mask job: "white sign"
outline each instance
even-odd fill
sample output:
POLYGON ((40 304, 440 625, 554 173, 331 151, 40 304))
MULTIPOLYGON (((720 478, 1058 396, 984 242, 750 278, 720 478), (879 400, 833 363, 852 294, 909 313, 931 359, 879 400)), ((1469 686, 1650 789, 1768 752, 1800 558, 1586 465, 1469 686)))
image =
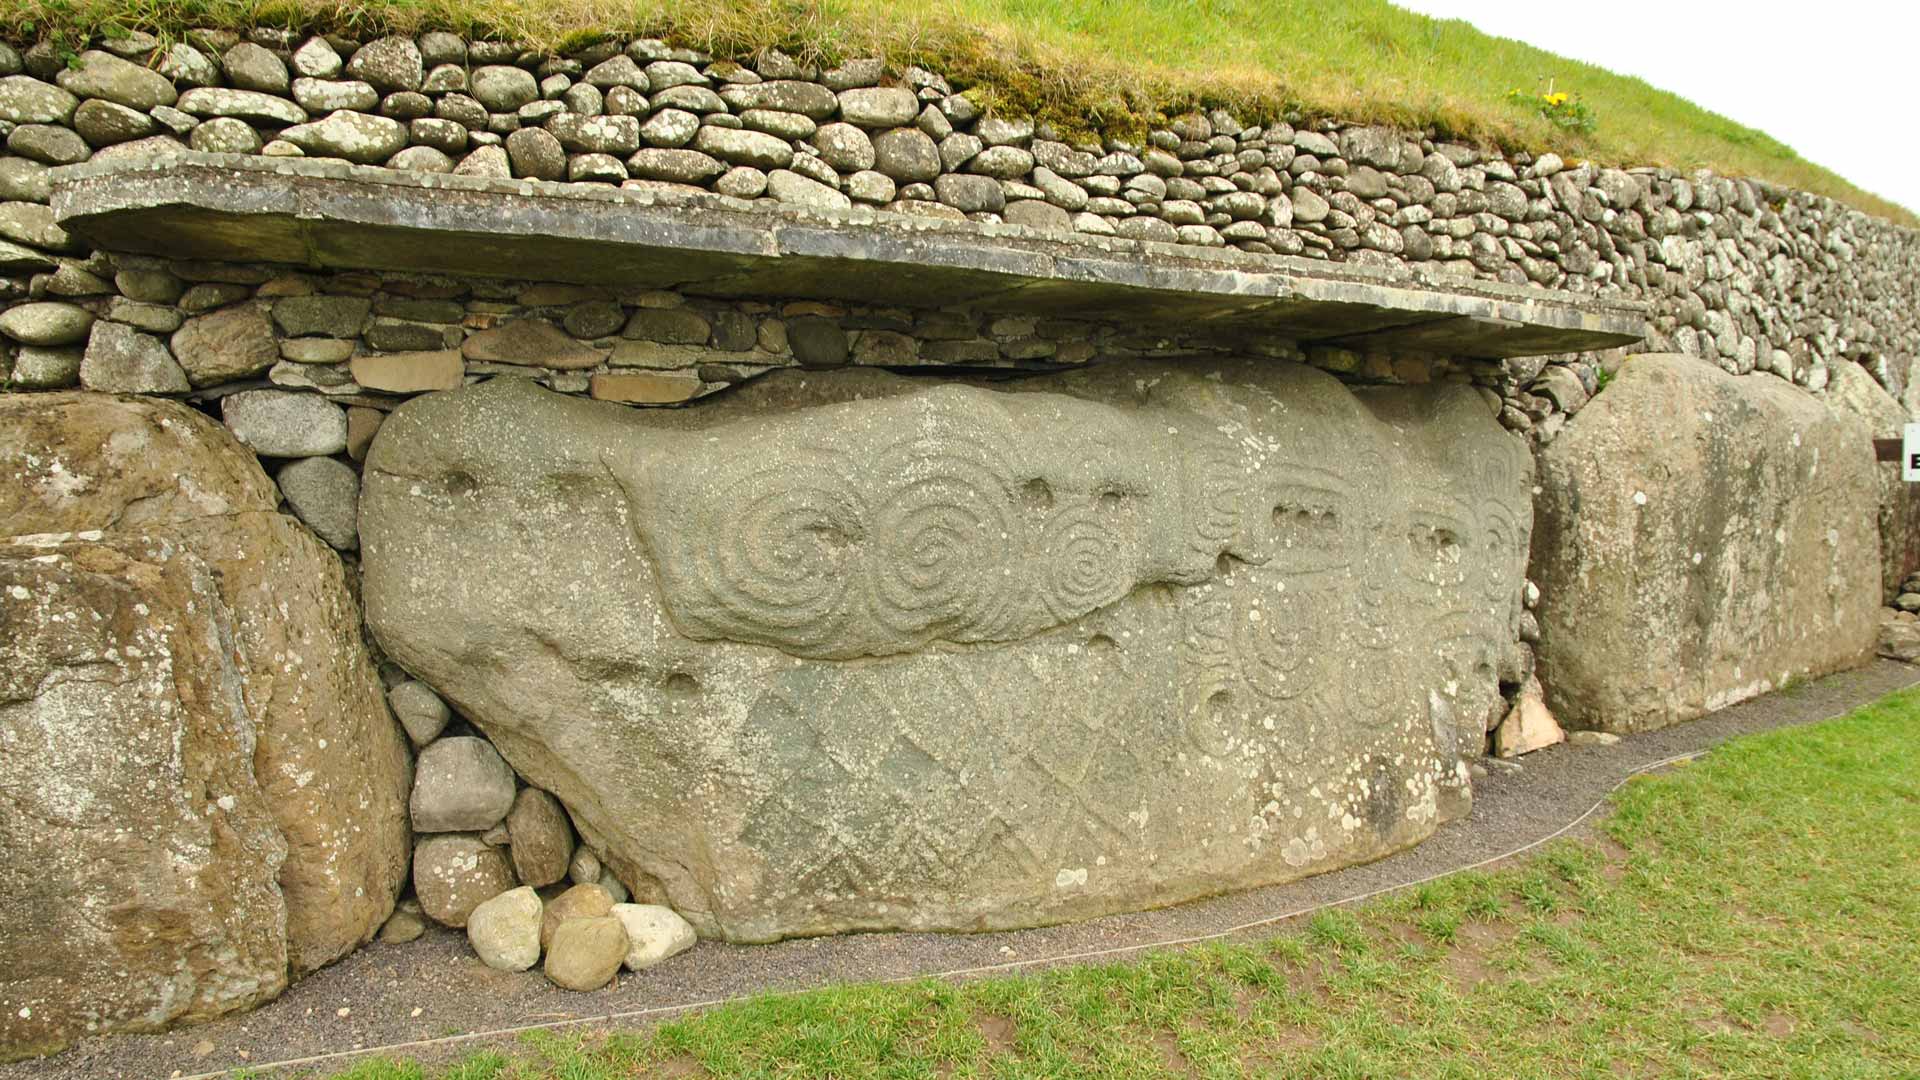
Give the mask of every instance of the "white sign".
POLYGON ((1909 482, 1920 481, 1920 423, 1911 423, 1904 426, 1901 456, 1902 479, 1909 482))

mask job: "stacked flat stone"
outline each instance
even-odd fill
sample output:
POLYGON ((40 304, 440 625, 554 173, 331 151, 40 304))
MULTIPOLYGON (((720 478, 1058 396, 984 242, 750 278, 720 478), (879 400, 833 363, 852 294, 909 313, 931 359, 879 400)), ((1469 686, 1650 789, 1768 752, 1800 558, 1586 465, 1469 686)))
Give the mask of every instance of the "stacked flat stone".
MULTIPOLYGON (((1555 155, 1508 155, 1408 132, 1327 121, 1251 124, 1223 110, 1179 116, 1140 140, 1068 140, 1046 126, 988 114, 938 73, 860 58, 824 72, 772 50, 736 62, 646 39, 597 43, 565 56, 439 32, 361 42, 337 35, 300 40, 262 28, 245 35, 201 30, 164 49, 133 38, 82 51, 69 67, 48 46, 0 51, 0 139, 0 300, 66 304, 98 318, 114 300, 109 264, 72 244, 46 213, 46 168, 98 156, 141 157, 177 149, 324 157, 409 170, 701 191, 833 210, 864 204, 884 211, 1354 262, 1648 300, 1654 309, 1648 349, 1688 352, 1735 372, 1766 371, 1818 391, 1831 363, 1858 362, 1898 399, 1908 396, 1920 237, 1822 198, 1710 174, 1569 164, 1555 155)), ((176 393, 206 385, 206 374, 178 370, 159 337, 170 315, 125 306, 100 335, 90 385, 129 392, 176 393)), ((1545 443, 1603 378, 1601 357, 1516 363, 1502 383, 1504 423, 1545 443)), ((43 310, 0 324, 19 386, 70 385, 91 338, 84 316, 43 310)), ((607 394, 647 401, 700 392, 689 379, 652 376, 602 380, 607 394)), ((417 383, 445 383, 450 362, 413 363, 417 383)))

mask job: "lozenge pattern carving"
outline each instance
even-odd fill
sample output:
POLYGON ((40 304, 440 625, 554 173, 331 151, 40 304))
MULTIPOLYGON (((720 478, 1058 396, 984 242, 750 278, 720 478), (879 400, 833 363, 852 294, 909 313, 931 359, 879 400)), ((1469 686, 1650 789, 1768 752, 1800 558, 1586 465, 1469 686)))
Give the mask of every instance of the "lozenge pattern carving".
MULTIPOLYGON (((854 928, 1000 928, 1164 903, 1374 857, 1422 838, 1464 796, 1463 737, 1477 738, 1518 620, 1530 460, 1465 387, 1405 388, 1360 395, 1309 369, 1250 362, 1228 366, 1123 365, 992 388, 877 378, 815 403, 777 384, 678 419, 620 418, 566 440, 551 466, 485 444, 443 467, 478 479, 469 510, 410 495, 434 483, 371 488, 371 576, 408 582, 407 619, 451 610, 474 654, 440 676, 496 688, 464 704, 519 768, 562 797, 619 872, 655 880, 704 933, 747 941, 854 928), (588 559, 564 565, 529 553, 526 593, 490 617, 418 599, 425 554, 389 572, 377 522, 400 499, 448 521, 442 546, 527 550, 513 512, 566 476, 598 473, 609 488, 600 516, 570 516, 588 559), (575 592, 572 575, 619 584, 625 605, 564 612, 539 598, 575 592), (558 665, 573 673, 537 696, 515 692, 517 672, 558 665), (495 654, 517 638, 488 618, 527 621, 525 654, 495 654)), ((382 451, 428 458, 442 451, 397 414, 382 451)), ((497 415, 541 419, 527 389, 501 389, 497 415)), ((422 670, 448 661, 392 644, 422 670)))

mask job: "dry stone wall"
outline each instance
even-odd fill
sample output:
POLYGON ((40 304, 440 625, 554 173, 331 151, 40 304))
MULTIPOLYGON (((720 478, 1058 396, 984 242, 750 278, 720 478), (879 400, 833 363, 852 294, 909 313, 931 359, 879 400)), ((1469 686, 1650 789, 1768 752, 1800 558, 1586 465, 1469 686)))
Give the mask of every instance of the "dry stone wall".
MULTIPOLYGON (((1750 181, 1656 169, 1600 169, 1547 155, 1504 154, 1392 130, 1324 122, 1252 124, 1221 111, 1185 114, 1139 141, 1073 139, 1020 120, 987 115, 938 73, 857 59, 825 72, 772 52, 735 62, 644 40, 603 42, 564 57, 439 33, 364 42, 257 29, 244 36, 203 30, 165 48, 139 34, 95 43, 68 64, 49 47, 0 48, 0 271, 9 275, 0 303, 108 297, 114 289, 61 234, 45 210, 47 168, 103 155, 135 158, 180 149, 333 157, 396 168, 587 183, 679 186, 826 207, 866 203, 905 213, 1009 221, 1034 227, 1392 265, 1646 300, 1654 307, 1651 349, 1696 355, 1734 373, 1762 370, 1818 391, 1841 362, 1862 364, 1895 398, 1904 398, 1920 333, 1912 324, 1920 237, 1827 200, 1750 181)), ((1604 357, 1513 363, 1505 424, 1546 441, 1598 386, 1604 357)), ((81 317, 45 309, 0 318, 0 333, 37 348, 81 317)), ((70 361, 31 353, 21 382, 72 383, 70 361)), ((120 340, 129 363, 165 367, 146 341, 120 340)), ((672 381, 623 380, 648 398, 675 392, 672 381)))

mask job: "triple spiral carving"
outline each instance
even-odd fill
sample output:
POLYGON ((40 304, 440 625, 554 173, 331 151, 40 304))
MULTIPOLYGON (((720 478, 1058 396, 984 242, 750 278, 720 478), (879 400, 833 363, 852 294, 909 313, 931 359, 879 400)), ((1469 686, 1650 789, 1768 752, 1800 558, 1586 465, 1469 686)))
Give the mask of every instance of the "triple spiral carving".
POLYGON ((1133 542, 1101 493, 1081 492, 1054 505, 1037 506, 1022 497, 1022 486, 1035 484, 992 438, 948 434, 899 441, 857 461, 841 451, 790 454, 778 463, 744 462, 718 484, 719 496, 701 502, 696 528, 653 534, 668 589, 676 614, 698 636, 725 637, 829 654, 886 653, 940 638, 960 642, 1012 640, 1088 613, 1122 597, 1134 585, 1133 542))

